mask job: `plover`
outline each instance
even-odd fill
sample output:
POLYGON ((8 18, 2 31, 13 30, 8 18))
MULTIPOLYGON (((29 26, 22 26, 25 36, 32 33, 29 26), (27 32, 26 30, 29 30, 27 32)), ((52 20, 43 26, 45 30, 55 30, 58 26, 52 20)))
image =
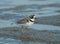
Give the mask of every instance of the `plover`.
POLYGON ((22 27, 23 29, 25 27, 26 28, 30 27, 33 23, 34 24, 36 17, 35 15, 30 15, 32 16, 29 16, 18 21, 17 24, 23 24, 22 27))

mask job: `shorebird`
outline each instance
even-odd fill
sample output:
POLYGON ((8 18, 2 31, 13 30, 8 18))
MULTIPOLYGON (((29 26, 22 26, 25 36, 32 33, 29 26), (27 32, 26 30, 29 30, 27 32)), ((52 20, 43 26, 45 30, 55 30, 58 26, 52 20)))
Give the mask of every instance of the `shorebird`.
POLYGON ((20 20, 17 22, 15 23, 20 24, 22 24, 22 28, 27 28, 31 26, 33 24, 34 24, 36 17, 35 15, 30 15, 32 16, 29 16, 20 20))

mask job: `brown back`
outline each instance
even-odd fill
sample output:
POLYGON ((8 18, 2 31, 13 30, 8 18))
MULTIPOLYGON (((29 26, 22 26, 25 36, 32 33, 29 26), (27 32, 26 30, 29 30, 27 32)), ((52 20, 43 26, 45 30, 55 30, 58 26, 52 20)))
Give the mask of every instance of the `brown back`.
POLYGON ((23 24, 29 21, 30 19, 30 17, 26 17, 28 18, 25 18, 21 20, 18 21, 17 24, 23 24))

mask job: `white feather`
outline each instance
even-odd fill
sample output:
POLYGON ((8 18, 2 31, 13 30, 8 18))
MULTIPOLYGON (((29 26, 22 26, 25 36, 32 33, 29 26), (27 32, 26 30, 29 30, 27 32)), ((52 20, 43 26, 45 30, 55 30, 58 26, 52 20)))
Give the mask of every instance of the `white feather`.
POLYGON ((35 19, 30 19, 33 21, 35 21, 35 19))

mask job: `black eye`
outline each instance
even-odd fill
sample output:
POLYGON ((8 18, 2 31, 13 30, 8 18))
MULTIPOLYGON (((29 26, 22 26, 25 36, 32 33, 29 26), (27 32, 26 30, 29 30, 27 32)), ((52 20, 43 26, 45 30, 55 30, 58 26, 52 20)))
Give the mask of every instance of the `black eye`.
POLYGON ((33 18, 33 17, 34 16, 30 17, 33 18))
POLYGON ((31 16, 30 17, 30 18, 34 18, 34 15, 33 15, 31 16))
POLYGON ((33 16, 30 16, 30 18, 33 18, 33 16))

